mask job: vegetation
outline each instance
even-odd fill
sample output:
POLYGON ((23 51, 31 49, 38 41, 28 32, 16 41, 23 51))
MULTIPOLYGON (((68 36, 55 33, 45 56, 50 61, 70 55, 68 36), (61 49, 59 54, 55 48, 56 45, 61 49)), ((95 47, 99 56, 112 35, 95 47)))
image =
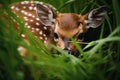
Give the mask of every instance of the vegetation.
POLYGON ((119 77, 120 71, 120 19, 120 7, 119 5, 120 1, 118 0, 38 0, 41 1, 46 2, 51 4, 57 8, 59 12, 71 12, 76 13, 83 14, 97 7, 104 5, 108 8, 108 16, 107 14, 106 19, 104 22, 99 28, 95 29, 90 29, 86 35, 85 40, 90 42, 82 49, 76 42, 74 42, 78 49, 81 55, 77 58, 71 55, 66 54, 65 52, 58 49, 54 46, 53 47, 61 53, 61 55, 53 54, 43 45, 41 41, 40 41, 30 33, 27 29, 23 29, 24 25, 22 24, 21 20, 17 18, 14 14, 10 12, 10 10, 7 6, 11 3, 16 2, 21 0, 13 0, 3 1, 1 0, 0 2, 4 7, 0 8, 0 80, 25 80, 23 79, 30 80, 97 80, 95 79, 102 80, 120 80, 120 75, 119 77), (27 59, 23 59, 19 54, 20 53, 16 50, 18 45, 24 46, 28 51, 29 53, 27 59), (24 31, 26 33, 30 43, 29 45, 22 41, 20 34, 20 33, 24 31), (16 31, 14 30, 13 25, 13 21, 12 17, 13 18, 20 24, 20 30, 16 31), (7 18, 3 15, 4 11, 8 13, 9 17, 7 18), (32 56, 34 52, 37 56, 37 60, 32 56), (93 37, 92 39, 87 36, 93 37))

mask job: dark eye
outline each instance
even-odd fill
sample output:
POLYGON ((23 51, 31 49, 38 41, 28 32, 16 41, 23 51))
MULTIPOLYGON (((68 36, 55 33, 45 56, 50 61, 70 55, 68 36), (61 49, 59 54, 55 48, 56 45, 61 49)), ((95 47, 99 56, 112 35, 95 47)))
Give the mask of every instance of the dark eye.
POLYGON ((78 40, 82 40, 84 37, 84 33, 80 33, 77 37, 78 40))
POLYGON ((82 23, 80 22, 78 22, 77 25, 78 26, 82 23))
POLYGON ((57 39, 59 38, 57 33, 54 33, 54 38, 57 39))

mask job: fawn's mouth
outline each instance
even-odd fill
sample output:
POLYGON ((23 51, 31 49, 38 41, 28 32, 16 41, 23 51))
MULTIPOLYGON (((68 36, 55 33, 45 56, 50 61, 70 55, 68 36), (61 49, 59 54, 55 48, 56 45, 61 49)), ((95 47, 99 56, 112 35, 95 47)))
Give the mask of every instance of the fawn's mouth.
POLYGON ((66 50, 64 49, 65 52, 76 57, 80 56, 79 55, 79 52, 77 52, 79 51, 75 52, 71 50, 66 50))

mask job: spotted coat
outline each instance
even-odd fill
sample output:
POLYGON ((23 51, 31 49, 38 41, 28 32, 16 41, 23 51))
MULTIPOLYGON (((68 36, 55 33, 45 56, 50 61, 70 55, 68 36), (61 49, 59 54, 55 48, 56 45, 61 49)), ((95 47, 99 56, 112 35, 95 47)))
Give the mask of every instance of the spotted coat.
MULTIPOLYGON (((24 25, 25 23, 25 28, 27 28, 37 37, 42 41, 45 43, 49 42, 51 38, 48 37, 52 37, 51 34, 52 30, 51 32, 51 26, 46 26, 43 24, 41 22, 36 12, 36 4, 39 4, 37 3, 41 4, 45 5, 43 6, 49 7, 53 10, 55 10, 55 8, 54 8, 50 5, 46 4, 42 2, 34 1, 21 1, 23 2, 19 2, 14 4, 14 3, 10 5, 10 7, 14 13, 18 18, 22 18, 23 20, 24 25)), ((23 36, 21 37, 26 38, 26 36, 24 33, 20 35, 23 36)))

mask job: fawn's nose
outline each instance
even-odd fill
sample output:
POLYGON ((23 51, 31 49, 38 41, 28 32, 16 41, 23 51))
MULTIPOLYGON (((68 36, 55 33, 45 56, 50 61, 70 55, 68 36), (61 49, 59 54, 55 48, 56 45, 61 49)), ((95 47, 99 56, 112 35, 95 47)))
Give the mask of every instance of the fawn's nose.
POLYGON ((74 55, 74 52, 73 51, 66 48, 62 49, 69 54, 74 55))

